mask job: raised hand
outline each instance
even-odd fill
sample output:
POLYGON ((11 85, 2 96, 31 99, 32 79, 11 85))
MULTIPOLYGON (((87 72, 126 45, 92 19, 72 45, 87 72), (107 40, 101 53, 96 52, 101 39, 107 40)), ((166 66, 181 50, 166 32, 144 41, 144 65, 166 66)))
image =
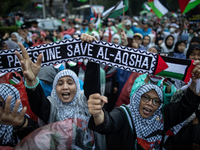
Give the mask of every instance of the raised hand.
POLYGON ((78 35, 73 35, 73 38, 78 38, 78 35))
POLYGON ((11 108, 10 103, 11 105, 12 96, 8 96, 5 103, 5 107, 4 108, 0 107, 0 123, 3 124, 7 125, 20 126, 22 125, 24 120, 24 116, 26 112, 27 108, 25 107, 22 109, 20 113, 18 113, 18 109, 20 105, 20 100, 17 100, 14 107, 12 112, 11 113, 11 108))
POLYGON ((15 51, 15 54, 18 58, 21 64, 22 69, 23 73, 24 76, 28 86, 34 86, 37 82, 37 81, 36 77, 40 70, 42 61, 43 55, 41 54, 38 56, 37 61, 36 63, 33 63, 28 54, 26 50, 22 44, 20 43, 18 43, 19 46, 22 52, 22 56, 18 51, 15 51))
POLYGON ((105 103, 108 103, 107 98, 108 97, 102 96, 101 95, 97 93, 98 94, 93 94, 89 96, 88 105, 89 112, 92 116, 93 114, 94 121, 96 125, 98 125, 102 123, 103 123, 104 119, 104 111, 103 113, 102 109, 105 103))
POLYGON ((95 40, 97 40, 95 37, 87 34, 82 33, 84 34, 81 34, 81 41, 84 42, 88 42, 89 43, 95 40))
POLYGON ((99 36, 102 37, 103 37, 103 32, 100 28, 99 30, 98 33, 99 31, 99 36))
POLYGON ((200 77, 200 61, 198 60, 196 61, 192 64, 197 66, 193 69, 192 73, 194 76, 192 78, 192 83, 190 84, 190 88, 196 95, 200 96, 200 91, 197 92, 196 88, 197 80, 198 79, 199 81, 200 77))
POLYGON ((21 29, 18 30, 19 35, 25 39, 27 38, 28 34, 26 33, 21 29))
POLYGON ((3 39, 5 39, 9 38, 9 33, 5 33, 5 36, 4 34, 3 39))
POLYGON ((124 31, 124 29, 121 33, 121 37, 122 43, 124 46, 128 45, 128 42, 127 37, 124 31))

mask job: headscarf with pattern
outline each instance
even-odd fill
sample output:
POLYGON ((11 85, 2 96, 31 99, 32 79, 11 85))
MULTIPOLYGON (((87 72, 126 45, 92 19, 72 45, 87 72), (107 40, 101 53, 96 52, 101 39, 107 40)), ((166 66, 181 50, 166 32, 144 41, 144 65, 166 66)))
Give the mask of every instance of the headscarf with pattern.
MULTIPOLYGON (((1 84, 0 85, 0 95, 5 102, 6 102, 7 97, 10 95, 12 96, 11 105, 10 104, 11 110, 12 112, 16 101, 16 100, 20 99, 20 94, 18 90, 13 86, 9 84, 3 83, 1 84)), ((0 143, 0 144, 5 145, 13 145, 13 146, 17 144, 14 137, 13 132, 13 126, 9 125, 6 125, 0 124, 0 137, 2 141, 2 143, 0 143)), ((22 105, 20 102, 20 105, 18 109, 18 111, 19 113, 22 109, 22 105)))
POLYGON ((58 114, 57 114, 60 120, 64 120, 68 118, 74 118, 76 106, 78 102, 78 99, 80 95, 81 90, 80 87, 79 79, 76 74, 72 71, 68 69, 67 69, 60 71, 55 77, 53 83, 53 89, 51 93, 51 97, 55 100, 58 106, 58 114), (62 77, 65 77, 63 76, 68 76, 72 77, 72 78, 74 81, 76 85, 76 93, 72 101, 68 103, 65 103, 60 100, 56 92, 56 88, 58 80, 62 77))
POLYGON ((163 101, 163 94, 161 88, 156 85, 150 83, 144 84, 143 84, 132 96, 130 100, 130 104, 126 106, 129 108, 129 109, 131 113, 137 137, 137 141, 138 139, 138 138, 143 140, 149 143, 161 142, 163 134, 152 134, 155 133, 155 132, 160 130, 162 131, 164 130, 164 126, 161 120, 163 116, 161 111, 162 105, 160 105, 158 109, 155 111, 153 115, 147 118, 143 118, 140 114, 139 112, 139 108, 140 104, 141 96, 145 93, 152 90, 155 90, 159 97, 162 103, 163 101), (159 117, 161 119, 156 119, 159 117))
MULTIPOLYGON (((87 125, 89 121, 90 116, 88 109, 87 103, 87 99, 84 94, 84 93, 83 89, 81 92, 80 86, 79 79, 76 74, 72 71, 68 69, 66 69, 61 71, 55 76, 53 84, 53 89, 51 93, 51 98, 53 98, 53 102, 50 103, 54 105, 51 107, 53 107, 57 110, 56 113, 57 120, 53 119, 54 120, 50 123, 54 122, 55 125, 71 119, 73 120, 72 124, 68 124, 67 123, 66 128, 72 128, 73 130, 73 135, 68 135, 66 136, 71 136, 72 140, 71 149, 86 149, 84 148, 92 149, 93 145, 94 136, 92 131, 88 129, 87 125), (56 87, 59 79, 65 76, 70 76, 74 81, 76 85, 76 93, 74 97, 71 102, 67 103, 62 102, 59 98, 56 92, 56 87), (90 143, 89 145, 87 144, 90 143)), ((50 114, 50 116, 55 116, 51 114, 50 114)))

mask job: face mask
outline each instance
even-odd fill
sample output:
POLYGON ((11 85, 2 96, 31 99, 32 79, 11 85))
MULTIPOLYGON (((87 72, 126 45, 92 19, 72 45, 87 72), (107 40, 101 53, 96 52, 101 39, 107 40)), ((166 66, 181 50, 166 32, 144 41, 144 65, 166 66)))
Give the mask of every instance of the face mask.
POLYGON ((174 28, 170 28, 170 33, 176 32, 175 31, 175 29, 174 28))

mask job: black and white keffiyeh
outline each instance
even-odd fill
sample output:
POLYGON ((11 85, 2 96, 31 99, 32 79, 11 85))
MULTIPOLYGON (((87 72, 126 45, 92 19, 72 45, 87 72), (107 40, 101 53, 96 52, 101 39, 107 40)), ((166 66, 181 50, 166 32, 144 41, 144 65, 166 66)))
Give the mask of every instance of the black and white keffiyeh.
POLYGON ((164 130, 164 126, 162 122, 160 121, 162 117, 162 113, 161 111, 162 105, 157 109, 153 115, 147 118, 144 118, 140 115, 139 110, 140 103, 141 97, 143 94, 151 90, 155 90, 159 97, 162 102, 163 102, 163 94, 161 89, 156 85, 148 83, 141 86, 132 96, 130 100, 130 104, 126 106, 129 108, 133 121, 137 137, 146 141, 149 143, 152 142, 161 141, 162 139, 162 135, 160 135, 156 134, 152 136, 152 132, 153 133, 159 130, 164 130), (159 120, 155 119, 159 117, 160 118, 159 120))
MULTIPOLYGON (((6 103, 7 96, 8 97, 10 94, 12 97, 11 104, 10 108, 11 106, 11 111, 13 110, 16 100, 20 99, 20 94, 18 90, 13 86, 9 84, 3 83, 4 84, 0 84, 0 95, 6 103)), ((6 125, 0 124, 0 137, 2 141, 2 143, 0 143, 0 144, 5 145, 10 144, 8 145, 13 145, 13 147, 16 143, 17 144, 15 140, 14 141, 13 128, 11 125, 6 125)), ((20 105, 18 109, 18 111, 19 113, 22 109, 22 105, 20 102, 20 105)))

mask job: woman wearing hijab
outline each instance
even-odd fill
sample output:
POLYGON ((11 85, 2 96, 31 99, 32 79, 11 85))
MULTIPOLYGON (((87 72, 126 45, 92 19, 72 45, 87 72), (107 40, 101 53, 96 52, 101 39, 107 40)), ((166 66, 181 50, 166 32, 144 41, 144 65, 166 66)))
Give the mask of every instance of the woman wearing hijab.
MULTIPOLYGON (((199 145, 200 143, 200 135, 199 137, 200 129, 199 131, 200 123, 200 106, 198 109, 194 110, 194 112, 187 120, 184 124, 179 132, 174 136, 169 137, 166 142, 165 145, 166 145, 166 149, 174 150, 179 149, 183 150, 194 149, 195 145, 199 145)), ((200 45, 198 44, 191 45, 193 44, 191 44, 187 52, 186 58, 200 61, 200 45)), ((184 85, 178 90, 176 92, 172 97, 171 100, 171 102, 175 102, 179 101, 182 96, 187 91, 188 85, 184 85)))
POLYGON ((13 32, 11 35, 11 40, 17 43, 18 42, 23 43, 25 41, 17 32, 13 32))
POLYGON ((147 51, 149 49, 149 45, 151 41, 149 40, 151 40, 150 36, 146 35, 143 37, 142 44, 142 46, 141 47, 147 51))
POLYGON ((33 45, 37 42, 38 34, 34 33, 32 35, 32 39, 31 37, 33 45))
POLYGON ((38 124, 30 119, 26 114, 25 116, 26 108, 22 108, 22 104, 19 100, 20 98, 20 94, 18 90, 13 86, 9 84, 3 83, 4 84, 0 84, 0 108, 1 106, 0 113, 0 145, 3 146, 9 146, 13 147, 14 146, 18 143, 19 139, 21 139, 27 135, 36 128, 38 127, 38 124))
POLYGON ((195 36, 191 39, 190 44, 200 44, 200 37, 195 37, 195 36))
POLYGON ((38 37, 37 42, 36 40, 34 45, 31 46, 36 46, 40 45, 45 44, 45 40, 46 34, 43 30, 42 32, 41 30, 39 38, 38 37))
POLYGON ((100 37, 98 32, 96 31, 92 31, 91 34, 93 36, 98 40, 100 40, 100 37))
MULTIPOLYGON (((40 54, 33 68, 32 62, 29 57, 27 52, 21 44, 20 47, 24 56, 22 57, 19 52, 15 52, 15 53, 22 64, 23 71, 25 78, 25 85, 27 89, 27 93, 29 100, 30 106, 33 112, 46 124, 51 124, 46 126, 49 130, 53 130, 61 124, 63 131, 62 136, 63 134, 70 139, 65 141, 69 142, 68 149, 78 148, 83 149, 87 148, 92 149, 93 147, 97 147, 102 150, 104 148, 100 148, 103 144, 99 145, 98 142, 104 142, 97 139, 97 134, 92 132, 87 128, 87 124, 89 120, 90 115, 87 106, 87 100, 92 93, 100 92, 100 84, 99 78, 100 70, 99 65, 91 62, 88 62, 85 75, 84 91, 80 91, 79 79, 76 74, 72 71, 67 69, 59 72, 55 77, 53 83, 53 89, 51 93, 51 96, 46 98, 43 91, 38 78, 36 77, 40 69, 41 64, 42 60, 42 55, 40 54)), ((87 41, 92 41, 96 38, 88 35, 84 34, 82 36, 82 40, 87 41)), ((45 136, 49 137, 44 131, 45 136)), ((46 144, 47 148, 50 145, 46 144)), ((51 141, 52 139, 48 139, 51 141)))
POLYGON ((160 32, 158 32, 156 36, 155 44, 160 47, 159 44, 160 43, 162 42, 164 38, 162 37, 160 32))
POLYGON ((18 49, 19 48, 18 44, 12 41, 7 40, 2 43, 3 45, 2 44, 3 50, 14 49, 18 49))
POLYGON ((186 49, 186 45, 185 41, 178 41, 175 45, 173 57, 175 58, 186 59, 186 55, 184 53, 185 47, 186 49))
MULTIPOLYGON (((107 134, 112 136, 107 144, 107 149, 157 149, 155 150, 161 149, 164 141, 164 136, 169 134, 171 128, 187 119, 193 112, 193 111, 197 109, 199 104, 200 92, 196 93, 196 84, 194 79, 192 83, 186 93, 179 102, 175 103, 171 103, 167 105, 162 105, 163 101, 163 96, 161 88, 156 85, 152 84, 145 84, 140 87, 133 95, 130 100, 130 105, 123 105, 114 109, 110 114, 102 110, 102 105, 107 102, 107 98, 99 94, 95 94, 91 95, 88 101, 88 106, 90 114, 93 115, 90 119, 88 127, 92 130, 96 131, 101 134, 107 134)), ((194 64, 197 65, 193 71, 196 73, 195 78, 199 79, 200 71, 199 62, 195 62, 194 64)))
POLYGON ((174 42, 174 37, 172 35, 168 35, 170 36, 167 36, 165 40, 161 45, 161 52, 167 53, 171 54, 169 53, 173 53, 175 43, 174 42))
POLYGON ((114 34, 111 40, 111 43, 118 44, 116 45, 121 45, 121 36, 120 38, 119 34, 114 34))
POLYGON ((188 52, 187 50, 186 58, 188 59, 199 60, 200 62, 200 45, 198 44, 193 44, 192 46, 192 43, 189 47, 188 52))
MULTIPOLYGON (((150 39, 149 48, 150 48, 157 45, 155 43, 156 38, 155 40, 155 34, 149 34, 150 39)), ((148 50, 148 49, 147 48, 147 50, 148 50)))

